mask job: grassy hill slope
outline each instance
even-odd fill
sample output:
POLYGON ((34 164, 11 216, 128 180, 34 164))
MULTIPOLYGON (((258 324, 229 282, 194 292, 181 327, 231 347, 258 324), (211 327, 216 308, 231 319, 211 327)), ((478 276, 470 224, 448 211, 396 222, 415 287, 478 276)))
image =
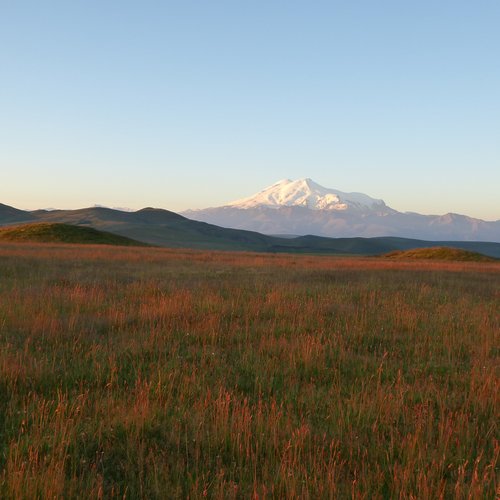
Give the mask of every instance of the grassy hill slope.
POLYGON ((155 245, 177 248, 189 248, 223 250, 236 250, 269 251, 275 239, 255 232, 223 228, 209 224, 190 220, 173 212, 161 209, 147 208, 134 212, 125 212, 99 207, 92 208, 66 211, 52 211, 38 214, 39 220, 59 222, 90 227, 124 236, 155 245))
POLYGON ((33 224, 26 224, 4 228, 0 229, 0 240, 9 241, 51 242, 57 242, 81 244, 102 244, 126 246, 145 246, 145 244, 126 237, 94 229, 95 228, 77 226, 59 223, 37 223, 33 224))
POLYGON ((384 257, 395 259, 420 259, 435 260, 456 261, 479 262, 495 262, 497 259, 479 253, 456 248, 444 247, 435 247, 433 248, 421 248, 402 251, 396 251, 388 253, 384 257))

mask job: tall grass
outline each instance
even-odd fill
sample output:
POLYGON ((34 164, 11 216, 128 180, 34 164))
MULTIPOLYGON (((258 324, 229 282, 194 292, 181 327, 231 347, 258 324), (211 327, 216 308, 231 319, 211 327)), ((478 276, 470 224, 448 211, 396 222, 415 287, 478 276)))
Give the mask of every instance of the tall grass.
POLYGON ((177 251, 156 249, 0 244, 0 496, 6 498, 177 498, 494 498, 498 490, 499 341, 500 265, 493 263, 436 263, 260 254, 177 251))

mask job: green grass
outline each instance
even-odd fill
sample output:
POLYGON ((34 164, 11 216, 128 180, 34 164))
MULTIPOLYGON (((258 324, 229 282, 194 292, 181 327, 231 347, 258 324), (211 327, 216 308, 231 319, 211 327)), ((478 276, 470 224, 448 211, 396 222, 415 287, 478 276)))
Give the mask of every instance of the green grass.
POLYGON ((127 246, 149 246, 144 243, 122 236, 91 228, 60 223, 33 223, 4 228, 0 228, 0 240, 9 241, 19 241, 53 243, 96 244, 101 244, 127 246))
POLYGON ((395 251, 384 255, 384 257, 395 259, 425 259, 432 260, 455 261, 484 262, 493 262, 499 260, 479 253, 456 248, 446 247, 437 247, 433 248, 420 248, 403 251, 395 251))
POLYGON ((240 253, 0 243, 0 498, 409 498, 494 498, 498 488, 499 426, 499 263, 420 262, 240 253))

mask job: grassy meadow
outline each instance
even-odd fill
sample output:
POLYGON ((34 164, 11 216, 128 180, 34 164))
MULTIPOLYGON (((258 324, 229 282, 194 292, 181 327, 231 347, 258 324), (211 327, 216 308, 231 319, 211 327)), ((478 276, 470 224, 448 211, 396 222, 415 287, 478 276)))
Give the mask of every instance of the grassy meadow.
POLYGON ((190 251, 146 248, 0 242, 0 498, 385 498, 494 498, 499 492, 499 453, 500 263, 422 261, 190 251))

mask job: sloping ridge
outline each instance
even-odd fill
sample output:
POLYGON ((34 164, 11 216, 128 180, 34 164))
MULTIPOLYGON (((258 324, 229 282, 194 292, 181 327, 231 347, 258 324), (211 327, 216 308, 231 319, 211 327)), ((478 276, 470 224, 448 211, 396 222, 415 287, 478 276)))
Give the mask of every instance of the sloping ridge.
POLYGON ((25 221, 33 220, 34 216, 30 212, 22 210, 0 203, 0 223, 4 224, 15 223, 25 221))

